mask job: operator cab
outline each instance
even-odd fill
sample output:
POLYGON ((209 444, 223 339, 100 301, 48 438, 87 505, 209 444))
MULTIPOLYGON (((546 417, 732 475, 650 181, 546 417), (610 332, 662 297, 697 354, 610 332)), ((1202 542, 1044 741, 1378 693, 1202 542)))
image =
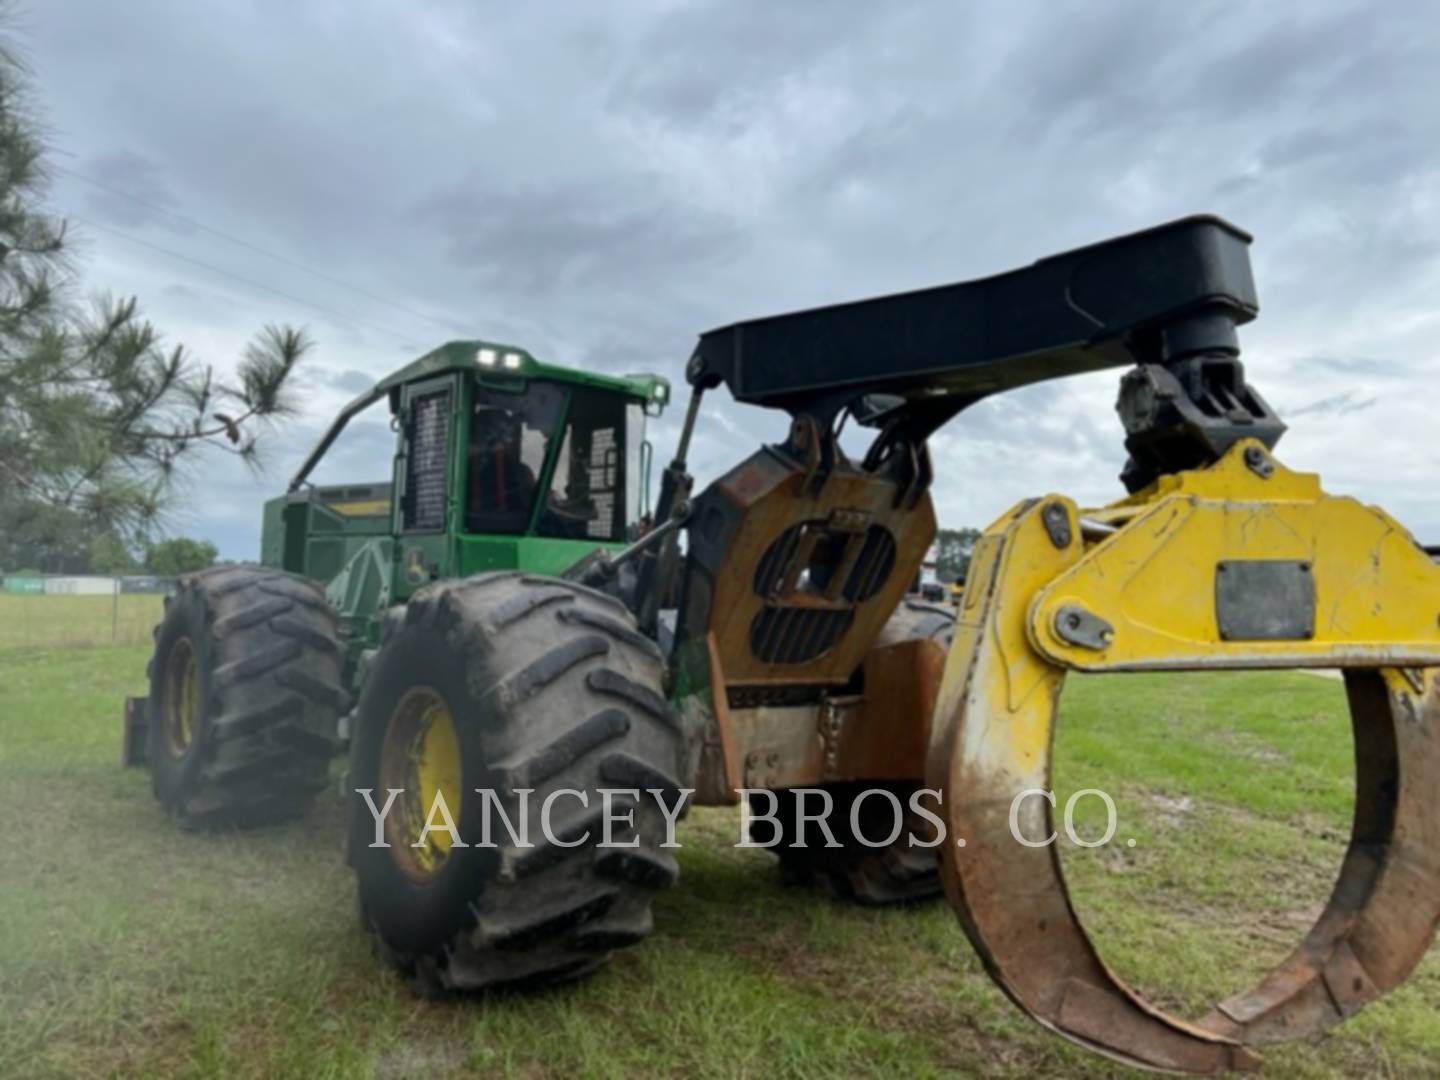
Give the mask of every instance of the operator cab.
POLYGON ((513 346, 463 340, 441 346, 385 378, 342 410, 291 482, 288 494, 267 504, 262 561, 323 581, 343 618, 403 600, 428 581, 508 568, 555 576, 600 548, 618 549, 648 528, 650 448, 645 438, 645 419, 659 414, 669 400, 669 382, 654 375, 613 376, 550 365, 513 346), (307 479, 351 420, 382 401, 388 402, 396 442, 391 482, 316 489, 307 479))

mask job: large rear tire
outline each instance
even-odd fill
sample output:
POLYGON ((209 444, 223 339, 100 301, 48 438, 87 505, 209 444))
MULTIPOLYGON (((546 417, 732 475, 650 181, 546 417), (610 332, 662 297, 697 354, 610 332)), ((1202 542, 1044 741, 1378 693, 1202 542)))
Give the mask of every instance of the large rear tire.
MULTIPOLYGON (((926 845, 935 839, 934 825, 910 811, 912 794, 924 785, 918 781, 894 783, 839 783, 824 785, 835 805, 828 822, 840 848, 827 848, 825 835, 812 821, 802 834, 796 830, 795 794, 780 790, 775 818, 780 822, 779 844, 771 849, 780 863, 781 877, 787 884, 815 888, 841 900, 871 906, 917 903, 943 895, 935 847, 926 845), (851 828, 851 806, 861 791, 883 787, 895 795, 904 811, 901 833, 893 843, 879 848, 865 846, 851 828)), ((930 639, 948 651, 956 617, 950 608, 906 601, 886 626, 886 640, 930 639)), ((861 804, 860 832, 867 838, 888 835, 893 827, 893 805, 886 799, 871 796, 861 804)), ((770 826, 758 822, 752 826, 752 840, 766 843, 770 826)), ((921 805, 933 812, 938 809, 933 798, 923 800, 921 805)), ((752 798, 758 814, 766 808, 757 798, 752 798)))
POLYGON ((182 577, 155 632, 155 650, 149 665, 147 752, 156 799, 184 826, 253 826, 301 816, 325 784, 330 760, 338 748, 335 725, 347 699, 340 682, 342 660, 334 612, 316 583, 272 568, 249 565, 217 568, 182 577))
POLYGON ((682 753, 678 720, 662 695, 663 661, 658 647, 638 632, 628 611, 615 599, 569 582, 505 572, 431 584, 382 622, 382 641, 361 693, 351 757, 349 860, 356 873, 361 915, 379 954, 423 992, 564 981, 594 970, 617 948, 636 944, 649 934, 652 896, 679 876, 655 791, 673 808, 679 799, 682 753), (614 840, 635 846, 601 847, 604 808, 595 792, 602 788, 635 790, 613 799, 614 840), (438 791, 456 831, 423 832, 425 823, 444 824, 435 809, 438 791), (381 825, 361 791, 382 811, 390 790, 402 791, 381 825), (529 828, 515 842, 500 815, 518 827, 523 802, 529 828), (552 808, 550 836, 541 828, 547 800, 552 808))

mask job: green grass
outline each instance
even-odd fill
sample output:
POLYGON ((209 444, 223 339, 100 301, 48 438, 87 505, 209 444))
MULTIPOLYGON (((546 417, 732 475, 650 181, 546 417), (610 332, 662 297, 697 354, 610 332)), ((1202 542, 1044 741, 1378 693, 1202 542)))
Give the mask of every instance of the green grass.
MULTIPOLYGON (((353 886, 341 861, 338 794, 301 824, 250 834, 196 835, 175 831, 152 803, 146 775, 117 765, 120 697, 142 691, 146 649, 0 652, 0 1075, 458 1076, 484 1070, 514 1076, 821 1076, 882 1075, 1123 1076, 1127 1071, 1059 1042, 1022 1018, 988 981, 945 904, 884 912, 850 909, 779 885, 766 852, 735 849, 737 818, 728 810, 699 810, 683 826, 682 881, 657 902, 655 936, 586 982, 544 994, 420 1002, 373 961, 353 916, 353 886)), ((1344 843, 1352 766, 1340 684, 1300 674, 1086 679, 1068 688, 1057 760, 1059 794, 1094 786, 1116 794, 1120 823, 1115 845, 1065 853, 1080 907, 1116 967, 1166 1004, 1196 1012, 1282 954, 1310 908, 1322 900, 1344 843)), ((1270 1076, 1420 1075, 1440 1072, 1440 965, 1428 960, 1410 984, 1325 1037, 1266 1052, 1270 1076)), ((1098 829, 1098 800, 1082 812, 1080 829, 1098 829)))
POLYGON ((0 593, 0 650, 19 648, 67 648, 150 644, 152 629, 161 617, 163 599, 160 595, 140 594, 122 594, 117 599, 109 595, 91 596, 36 596, 0 593))

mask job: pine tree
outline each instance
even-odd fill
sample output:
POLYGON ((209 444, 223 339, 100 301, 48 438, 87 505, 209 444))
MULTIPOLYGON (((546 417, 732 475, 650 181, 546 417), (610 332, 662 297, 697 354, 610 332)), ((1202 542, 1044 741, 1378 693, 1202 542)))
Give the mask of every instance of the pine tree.
POLYGON ((90 534, 109 534, 141 549, 181 469, 198 451, 218 449, 252 461, 267 423, 295 412, 288 393, 290 377, 309 344, 303 330, 267 325, 246 349, 232 379, 221 379, 180 346, 166 347, 159 332, 142 317, 134 298, 84 300, 77 268, 69 255, 67 225, 44 210, 47 176, 41 126, 31 99, 29 70, 14 51, 0 43, 0 531, 13 543, 27 522, 64 523, 90 534))

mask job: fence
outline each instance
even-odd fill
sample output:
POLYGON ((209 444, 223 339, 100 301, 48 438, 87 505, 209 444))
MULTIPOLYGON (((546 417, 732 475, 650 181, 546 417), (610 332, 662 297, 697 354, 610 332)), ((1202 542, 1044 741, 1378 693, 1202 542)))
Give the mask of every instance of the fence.
POLYGON ((9 575, 0 580, 0 649, 84 647, 147 644, 163 610, 163 595, 171 590, 172 580, 152 577, 113 578, 90 576, 61 576, 9 575))

